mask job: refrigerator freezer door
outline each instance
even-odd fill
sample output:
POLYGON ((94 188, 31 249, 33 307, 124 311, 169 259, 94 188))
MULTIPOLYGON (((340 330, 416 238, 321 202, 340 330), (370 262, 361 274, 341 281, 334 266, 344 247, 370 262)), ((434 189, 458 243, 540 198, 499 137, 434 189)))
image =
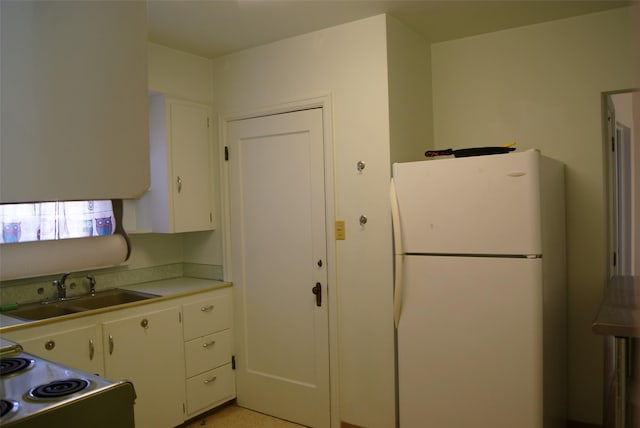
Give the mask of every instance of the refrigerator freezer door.
POLYGON ((471 254, 542 254, 541 235, 539 173, 540 154, 536 151, 530 150, 525 152, 465 158, 436 160, 394 164, 393 171, 399 207, 404 253, 471 254))
POLYGON ((400 428, 440 427, 455 428, 477 427, 482 428, 505 427, 542 428, 543 407, 542 286, 542 259, 520 259, 423 256, 405 256, 405 284, 403 289, 402 310, 398 331, 398 371, 400 428))

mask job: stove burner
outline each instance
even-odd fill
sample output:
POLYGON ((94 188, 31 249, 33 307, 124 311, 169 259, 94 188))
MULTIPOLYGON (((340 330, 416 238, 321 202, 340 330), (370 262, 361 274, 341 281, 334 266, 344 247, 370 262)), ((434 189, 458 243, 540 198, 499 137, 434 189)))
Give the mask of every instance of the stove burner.
POLYGON ((19 405, 17 402, 15 402, 3 399, 0 399, 0 417, 3 417, 12 411, 16 411, 19 405))
POLYGON ((61 380, 53 381, 47 384, 40 385, 29 390, 27 396, 32 399, 38 400, 39 399, 51 399, 63 397, 79 392, 89 387, 90 383, 88 380, 80 378, 70 378, 61 380))
POLYGON ((29 368, 34 364, 34 360, 26 358, 18 357, 5 357, 0 359, 0 376, 6 376, 20 372, 29 368))

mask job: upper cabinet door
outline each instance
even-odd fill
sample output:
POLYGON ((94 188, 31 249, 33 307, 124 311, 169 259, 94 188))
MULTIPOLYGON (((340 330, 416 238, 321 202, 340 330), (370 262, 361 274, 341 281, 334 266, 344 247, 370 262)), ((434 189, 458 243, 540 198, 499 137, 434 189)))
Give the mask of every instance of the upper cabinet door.
POLYGON ((0 203, 36 201, 135 198, 140 196, 149 188, 149 145, 148 140, 146 2, 92 2, 32 1, 4 2, 0 3, 2 60, 0 67, 1 90, 0 203))
POLYGON ((138 226, 156 233, 176 233, 209 230, 214 229, 213 204, 212 189, 213 183, 211 123, 212 113, 210 106, 167 97, 159 92, 149 95, 149 114, 151 174, 151 188, 137 204, 137 214, 138 226))
POLYGON ((174 228, 176 232, 185 232, 199 230, 205 230, 213 228, 213 216, 211 200, 211 193, 212 179, 211 174, 210 127, 210 118, 212 114, 209 107, 197 104, 173 101, 170 105, 171 129, 170 127, 172 168, 174 180, 173 202, 174 228))

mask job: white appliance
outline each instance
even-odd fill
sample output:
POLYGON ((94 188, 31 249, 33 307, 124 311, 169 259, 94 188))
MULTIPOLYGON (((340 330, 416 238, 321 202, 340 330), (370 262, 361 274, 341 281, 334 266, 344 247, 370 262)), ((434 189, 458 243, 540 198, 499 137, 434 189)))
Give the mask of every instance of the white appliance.
POLYGON ((0 426, 7 428, 50 428, 55 427, 134 428, 134 404, 136 396, 133 384, 127 380, 114 382, 23 352, 22 346, 0 337, 0 426))
POLYGON ((391 194, 396 258, 395 315, 397 330, 399 428, 427 427, 448 428, 542 428, 566 426, 566 309, 564 168, 561 163, 540 155, 535 149, 522 152, 394 164, 391 194))

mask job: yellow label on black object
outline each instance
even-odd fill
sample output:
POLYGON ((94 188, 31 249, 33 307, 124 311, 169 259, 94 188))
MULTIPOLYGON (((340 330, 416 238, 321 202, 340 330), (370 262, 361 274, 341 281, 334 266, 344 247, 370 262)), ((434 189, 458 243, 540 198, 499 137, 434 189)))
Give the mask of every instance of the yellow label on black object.
POLYGON ((335 226, 335 232, 336 240, 345 240, 345 222, 343 221, 336 221, 335 226))

